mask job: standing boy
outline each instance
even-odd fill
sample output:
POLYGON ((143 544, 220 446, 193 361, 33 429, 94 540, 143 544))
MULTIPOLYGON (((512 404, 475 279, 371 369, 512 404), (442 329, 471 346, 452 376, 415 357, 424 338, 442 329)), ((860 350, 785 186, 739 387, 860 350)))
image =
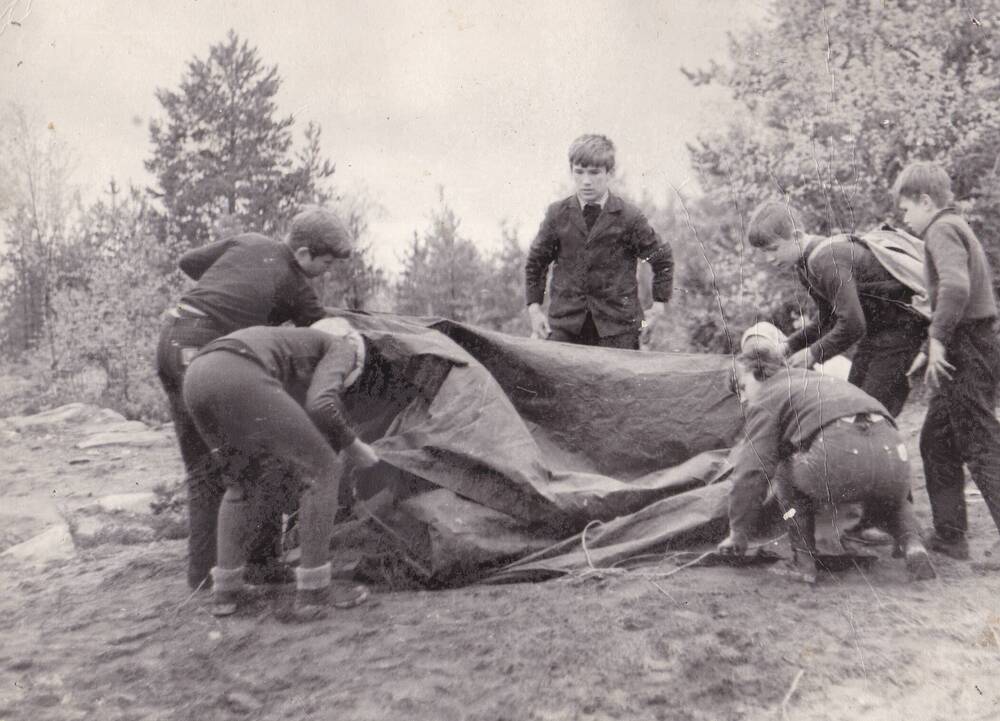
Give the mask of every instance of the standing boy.
POLYGON ((929 544, 931 549, 960 560, 969 558, 963 464, 967 464, 996 525, 1000 528, 1000 425, 995 414, 997 386, 1000 375, 1000 346, 998 342, 997 309, 989 268, 982 245, 964 219, 952 207, 951 180, 943 168, 932 162, 914 162, 902 170, 891 190, 907 226, 925 241, 925 273, 932 309, 925 378, 932 392, 919 441, 935 530, 929 544))
POLYGON ((179 260, 180 269, 197 282, 166 315, 157 350, 156 361, 158 375, 166 393, 187 476, 190 535, 189 546, 188 584, 195 589, 205 581, 216 560, 215 520, 223 490, 219 469, 186 409, 181 394, 185 369, 199 349, 210 341, 238 329, 258 325, 279 325, 289 320, 300 327, 311 324, 327 315, 307 279, 325 274, 335 259, 349 257, 352 243, 348 229, 332 212, 313 206, 294 216, 285 244, 254 233, 246 233, 188 251, 179 260))
POLYGON ((533 336, 577 344, 638 350, 641 335, 645 340, 652 326, 646 322, 639 301, 636 273, 638 259, 648 262, 653 270, 653 317, 660 315, 672 292, 673 259, 670 245, 659 238, 639 209, 609 191, 615 165, 615 146, 604 135, 584 135, 574 140, 569 150, 569 165, 576 192, 573 196, 550 205, 526 260, 526 299, 533 336), (545 294, 547 271, 553 265, 550 305, 547 318, 541 307, 545 294))
POLYGON ((729 510, 730 535, 719 546, 720 553, 745 553, 749 536, 769 487, 773 487, 786 520, 794 557, 786 574, 811 583, 816 581, 815 512, 818 505, 862 502, 869 516, 881 518, 904 556, 912 579, 923 580, 935 575, 918 533, 911 504, 906 500, 909 492, 909 469, 904 442, 883 405, 845 380, 807 370, 787 367, 775 346, 766 342, 750 342, 736 360, 735 380, 745 412, 744 438, 731 453, 733 471, 729 510))

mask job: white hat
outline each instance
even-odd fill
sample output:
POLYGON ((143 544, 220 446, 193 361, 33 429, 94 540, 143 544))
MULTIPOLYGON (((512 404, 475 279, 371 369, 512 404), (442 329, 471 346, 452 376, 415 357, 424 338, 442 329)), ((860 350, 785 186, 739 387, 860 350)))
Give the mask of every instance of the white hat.
POLYGON ((742 335, 740 344, 741 350, 745 350, 752 338, 755 343, 765 342, 777 349, 780 345, 787 337, 782 331, 772 324, 768 322, 758 322, 746 329, 742 335))
POLYGON ((355 348, 355 366, 345 379, 345 388, 351 386, 360 375, 364 366, 366 357, 364 340, 360 333, 350 325, 346 319, 339 317, 327 317, 313 323, 310 327, 335 337, 347 339, 355 348))

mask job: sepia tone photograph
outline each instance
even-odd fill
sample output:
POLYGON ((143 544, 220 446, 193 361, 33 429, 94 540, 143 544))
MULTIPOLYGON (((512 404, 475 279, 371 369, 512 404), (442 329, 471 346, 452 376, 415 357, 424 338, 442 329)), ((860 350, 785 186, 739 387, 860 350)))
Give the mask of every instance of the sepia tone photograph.
POLYGON ((0 0, 0 721, 300 721, 935 721, 1000 719, 1000 321, 1000 0, 404 0, 265 2, 258 0, 0 0))

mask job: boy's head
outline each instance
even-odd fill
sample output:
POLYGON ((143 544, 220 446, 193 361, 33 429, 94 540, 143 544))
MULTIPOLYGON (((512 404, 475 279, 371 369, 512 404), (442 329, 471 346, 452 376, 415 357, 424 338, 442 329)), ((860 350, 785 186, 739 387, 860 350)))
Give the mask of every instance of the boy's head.
POLYGON ((739 394, 742 402, 750 402, 755 399, 763 382, 777 373, 785 366, 785 362, 779 350, 769 343, 751 343, 735 358, 735 389, 739 394))
POLYGON ((893 199, 903 216, 903 221, 913 233, 919 235, 924 232, 932 219, 941 209, 950 205, 953 199, 950 178, 944 168, 934 162, 922 161, 909 164, 901 171, 892 188, 893 199))
POLYGON ((352 238, 346 226, 334 213, 319 206, 306 206, 292 220, 287 242, 292 251, 299 266, 308 277, 316 277, 326 272, 335 259, 343 259, 351 256, 352 238))
POLYGON ((571 175, 578 195, 585 203, 598 201, 607 193, 615 166, 615 147, 611 140, 603 135, 588 134, 579 137, 571 144, 568 155, 571 175))
POLYGON ((747 238, 750 245, 763 251, 769 262, 782 269, 794 266, 801 258, 805 247, 805 237, 801 216, 797 210, 788 203, 776 199, 760 204, 751 215, 747 233, 747 238))
POLYGON ((354 346, 356 358, 354 368, 345 378, 344 387, 349 387, 360 374, 366 359, 366 350, 363 336, 343 317, 327 317, 312 323, 311 328, 336 338, 345 340, 354 346))

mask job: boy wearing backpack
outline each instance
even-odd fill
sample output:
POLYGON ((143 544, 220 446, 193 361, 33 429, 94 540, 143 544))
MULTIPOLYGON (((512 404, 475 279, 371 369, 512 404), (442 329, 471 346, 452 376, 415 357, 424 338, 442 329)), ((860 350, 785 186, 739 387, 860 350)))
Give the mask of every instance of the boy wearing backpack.
POLYGON ((919 353, 926 336, 927 321, 912 304, 915 291, 898 280, 863 242, 845 235, 828 238, 803 233, 801 217, 797 210, 782 201, 768 201, 759 206, 752 215, 748 230, 748 243, 764 252, 771 263, 783 271, 794 271, 817 306, 818 318, 787 338, 784 349, 790 365, 807 368, 830 359, 856 345, 848 381, 865 391, 877 400, 896 418, 909 395, 908 370, 919 353))
MULTIPOLYGON (((925 379, 933 391, 920 435, 920 446, 935 531, 929 542, 930 549, 957 559, 968 559, 964 467, 966 463, 995 523, 1000 529, 1000 425, 995 412, 1000 371, 1000 343, 997 325, 997 305, 992 286, 989 266, 981 242, 952 205, 951 181, 945 170, 933 162, 916 162, 903 169, 891 190, 906 224, 924 240, 926 254, 925 275, 933 311, 930 325, 925 379)), ((994 558, 985 565, 995 569, 1000 555, 1000 544, 994 544, 988 554, 994 558)))

